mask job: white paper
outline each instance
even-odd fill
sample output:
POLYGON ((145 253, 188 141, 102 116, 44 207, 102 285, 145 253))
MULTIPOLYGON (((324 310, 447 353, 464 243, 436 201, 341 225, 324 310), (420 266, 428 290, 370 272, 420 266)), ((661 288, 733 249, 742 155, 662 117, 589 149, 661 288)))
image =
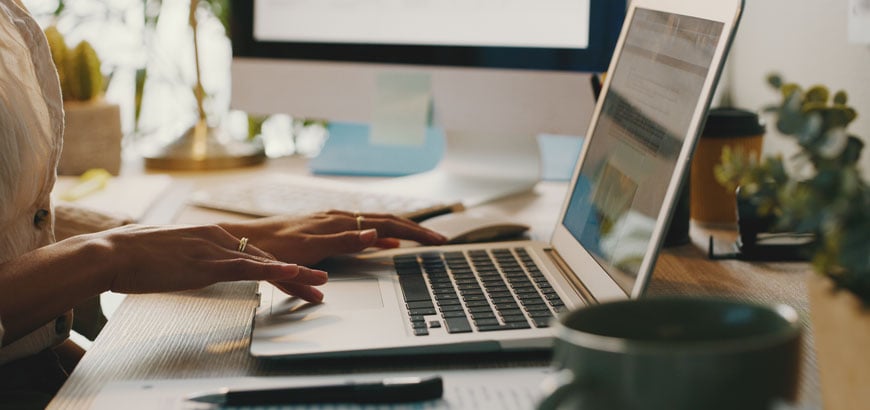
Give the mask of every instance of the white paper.
MULTIPOLYGON (((526 410, 534 408, 542 396, 541 384, 547 376, 549 369, 542 367, 483 369, 408 372, 330 376, 264 377, 124 381, 108 383, 101 391, 92 405, 92 409, 105 410, 122 408, 126 410, 147 409, 210 409, 209 405, 191 402, 185 399, 196 394, 212 392, 222 387, 241 388, 256 388, 332 384, 336 383, 373 381, 393 377, 423 377, 440 375, 444 382, 444 396, 441 400, 398 405, 341 405, 269 406, 270 409, 480 409, 526 410)), ((256 407, 234 407, 234 409, 252 409, 256 407)))
MULTIPOLYGON (((172 183, 172 178, 167 175, 149 175, 125 176, 112 177, 102 189, 72 202, 82 206, 106 213, 127 216, 136 221, 141 221, 152 205, 165 193, 172 183)), ((78 177, 62 177, 58 179, 52 192, 53 200, 58 201, 60 196, 79 181, 78 177)))
POLYGON ((849 0, 849 42, 857 44, 870 44, 870 0, 849 0))

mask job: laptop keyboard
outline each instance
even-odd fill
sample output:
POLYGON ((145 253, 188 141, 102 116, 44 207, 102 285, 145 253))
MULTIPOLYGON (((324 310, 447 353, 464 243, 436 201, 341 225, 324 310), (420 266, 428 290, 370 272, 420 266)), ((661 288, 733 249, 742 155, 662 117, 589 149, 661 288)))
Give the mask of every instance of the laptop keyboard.
POLYGON ((395 256, 394 261, 414 334, 418 336, 428 335, 431 328, 445 327, 448 333, 482 332, 540 327, 547 327, 553 315, 565 309, 564 304, 524 248, 502 248, 500 249, 439 252, 428 252, 416 254, 395 256))

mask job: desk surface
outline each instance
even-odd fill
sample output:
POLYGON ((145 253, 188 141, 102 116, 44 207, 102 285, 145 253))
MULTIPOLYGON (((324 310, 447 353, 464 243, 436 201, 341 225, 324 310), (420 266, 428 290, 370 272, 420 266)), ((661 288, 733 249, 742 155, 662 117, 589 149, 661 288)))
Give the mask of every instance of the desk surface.
MULTIPOLYGON (((258 303, 255 283, 243 282, 216 285, 201 290, 168 294, 132 295, 126 298, 50 406, 51 409, 88 408, 103 386, 108 382, 121 380, 345 373, 411 368, 406 364, 381 360, 369 362, 356 360, 352 363, 341 361, 294 362, 292 366, 254 359, 247 354, 252 314, 258 303)), ((807 331, 804 340, 805 353, 799 402, 801 408, 821 408, 821 401, 804 277, 810 273, 809 265, 797 263, 751 263, 733 260, 713 262, 705 257, 708 235, 715 235, 723 253, 734 239, 734 232, 708 230, 692 226, 690 244, 663 250, 648 289, 648 295, 697 294, 735 297, 763 303, 785 303, 795 307, 802 316, 807 331)), ((556 222, 567 184, 542 181, 533 192, 508 198, 487 206, 496 208, 533 227, 533 236, 546 240, 556 222)), ((209 173, 179 173, 172 175, 186 186, 204 187, 254 175, 261 172, 303 172, 305 164, 296 159, 271 160, 267 165, 240 170, 209 173)), ((208 223, 242 216, 185 206, 173 217, 176 223, 208 223)), ((488 356, 475 358, 475 366, 490 367, 546 364, 546 357, 538 353, 520 357, 488 356)), ((468 357, 438 357, 415 361, 414 366, 461 368, 467 365, 468 357)), ((126 172, 144 172, 135 168, 126 172)))

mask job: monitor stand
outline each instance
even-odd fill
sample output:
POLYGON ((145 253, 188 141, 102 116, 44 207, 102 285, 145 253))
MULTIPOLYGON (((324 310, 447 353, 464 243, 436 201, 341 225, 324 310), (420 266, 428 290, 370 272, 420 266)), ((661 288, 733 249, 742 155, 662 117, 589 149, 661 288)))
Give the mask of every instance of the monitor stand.
POLYGON ((460 203, 467 207, 473 206, 531 190, 540 179, 541 165, 538 143, 534 135, 510 135, 447 131, 444 156, 435 169, 418 174, 377 182, 378 190, 385 190, 392 193, 439 199, 447 203, 460 203))

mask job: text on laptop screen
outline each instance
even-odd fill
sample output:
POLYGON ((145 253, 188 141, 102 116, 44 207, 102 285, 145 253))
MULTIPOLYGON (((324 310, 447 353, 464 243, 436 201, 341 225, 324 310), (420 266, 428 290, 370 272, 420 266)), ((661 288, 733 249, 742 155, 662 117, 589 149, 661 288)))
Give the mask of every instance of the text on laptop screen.
POLYGON ((579 241, 626 292, 630 293, 644 255, 648 248, 683 142, 686 138, 723 26, 720 22, 638 8, 624 42, 621 56, 611 76, 609 90, 603 97, 601 112, 592 132, 583 164, 562 222, 566 229, 579 241))

